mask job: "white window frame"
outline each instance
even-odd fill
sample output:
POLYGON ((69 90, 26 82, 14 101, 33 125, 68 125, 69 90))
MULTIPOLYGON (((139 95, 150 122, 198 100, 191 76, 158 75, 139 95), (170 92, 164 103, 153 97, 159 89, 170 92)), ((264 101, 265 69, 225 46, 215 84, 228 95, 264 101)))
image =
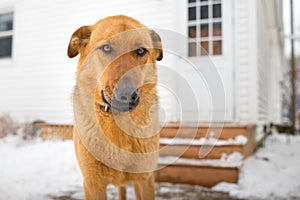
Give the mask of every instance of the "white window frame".
MULTIPOLYGON (((195 38, 189 38, 188 41, 188 46, 189 48, 189 44, 194 42, 197 44, 196 51, 196 55, 194 56, 189 56, 189 49, 187 49, 188 57, 192 58, 195 57, 219 56, 221 56, 224 54, 224 44, 223 19, 223 0, 218 0, 216 1, 210 0, 202 2, 200 0, 196 0, 196 2, 190 3, 187 2, 187 10, 191 7, 195 7, 196 9, 196 20, 190 21, 187 16, 187 30, 188 30, 190 26, 196 26, 196 32, 197 34, 195 38), (221 41, 222 43, 222 47, 221 54, 213 54, 213 42, 216 41, 221 41), (208 6, 209 11, 209 15, 207 19, 200 19, 200 14, 199 10, 202 6, 208 6), (221 23, 222 31, 222 35, 220 36, 213 36, 213 24, 216 23, 221 23), (221 4, 221 17, 219 18, 213 18, 213 5, 215 5, 216 4, 221 4), (208 24, 209 26, 208 37, 201 37, 200 34, 200 29, 199 27, 203 24, 208 24), (208 42, 209 47, 208 45, 209 54, 202 54, 200 44, 202 42, 208 42)), ((188 11, 187 14, 189 14, 188 11)))
POLYGON ((0 61, 5 60, 12 60, 13 54, 13 49, 14 33, 14 12, 12 11, 8 11, 4 12, 0 12, 0 15, 12 14, 13 16, 13 25, 12 30, 0 31, 0 38, 3 38, 11 36, 12 37, 11 52, 10 56, 4 57, 0 57, 0 61))
MULTIPOLYGON (((12 38, 13 36, 12 45, 12 50, 11 55, 10 57, 6 57, 0 58, 0 69, 6 68, 10 68, 15 66, 14 57, 15 59, 15 5, 15 0, 5 0, 2 2, 0 2, 0 14, 13 13, 13 29, 11 30, 12 38)), ((9 32, 7 31, 6 31, 4 32, 9 32)))
MULTIPOLYGON (((225 121, 230 122, 235 121, 235 91, 236 87, 235 80, 235 75, 236 71, 235 66, 235 33, 236 35, 235 26, 235 6, 236 2, 231 0, 222 0, 222 54, 220 55, 197 56, 189 57, 188 54, 188 40, 189 42, 188 27, 189 23, 188 16, 188 7, 189 5, 188 0, 177 0, 178 4, 176 5, 177 15, 176 15, 178 22, 176 29, 180 33, 186 36, 186 41, 182 44, 182 55, 188 59, 191 63, 195 63, 195 67, 203 68, 208 71, 212 62, 221 76, 224 83, 225 94, 226 102, 226 116, 225 121)), ((194 73, 193 69, 191 72, 187 71, 184 73, 194 73)), ((179 82, 177 88, 181 87, 179 82)))

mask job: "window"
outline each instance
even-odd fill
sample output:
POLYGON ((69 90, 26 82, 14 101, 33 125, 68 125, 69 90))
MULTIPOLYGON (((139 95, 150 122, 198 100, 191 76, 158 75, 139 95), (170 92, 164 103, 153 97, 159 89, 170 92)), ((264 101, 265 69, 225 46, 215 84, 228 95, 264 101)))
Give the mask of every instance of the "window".
POLYGON ((188 43, 188 55, 191 57, 199 56, 216 55, 222 55, 222 45, 223 41, 222 36, 222 0, 188 0, 188 34, 189 38, 188 43))
POLYGON ((10 58, 12 55, 12 50, 13 32, 13 13, 6 13, 4 14, 0 14, 0 59, 3 58, 10 58))

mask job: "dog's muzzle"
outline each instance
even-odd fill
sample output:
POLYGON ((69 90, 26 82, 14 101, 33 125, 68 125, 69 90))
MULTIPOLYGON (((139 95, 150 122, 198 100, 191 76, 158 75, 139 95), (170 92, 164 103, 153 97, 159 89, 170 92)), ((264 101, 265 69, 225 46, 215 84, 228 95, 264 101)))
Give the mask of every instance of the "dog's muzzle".
POLYGON ((134 110, 138 105, 140 101, 139 93, 137 88, 133 87, 123 87, 119 88, 116 88, 115 91, 114 95, 112 96, 111 100, 107 100, 105 97, 103 90, 101 92, 102 100, 107 104, 105 108, 106 113, 110 108, 111 110, 118 112, 126 112, 134 110))

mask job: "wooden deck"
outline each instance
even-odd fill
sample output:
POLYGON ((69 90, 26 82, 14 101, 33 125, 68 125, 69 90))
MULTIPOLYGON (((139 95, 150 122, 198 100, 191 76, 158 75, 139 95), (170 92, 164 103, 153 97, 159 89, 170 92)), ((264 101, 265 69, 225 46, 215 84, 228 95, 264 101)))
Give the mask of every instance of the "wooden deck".
POLYGON ((192 166, 187 164, 185 165, 170 165, 160 169, 156 175, 156 180, 159 182, 166 182, 186 184, 199 185, 207 187, 211 187, 221 182, 237 183, 238 179, 239 169, 238 167, 222 167, 200 166, 192 166))

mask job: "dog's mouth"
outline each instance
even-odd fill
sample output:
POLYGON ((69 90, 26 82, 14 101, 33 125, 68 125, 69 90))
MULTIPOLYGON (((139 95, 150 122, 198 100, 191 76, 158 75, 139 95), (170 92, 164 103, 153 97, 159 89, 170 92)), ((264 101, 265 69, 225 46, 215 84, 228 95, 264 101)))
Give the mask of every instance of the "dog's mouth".
POLYGON ((110 100, 106 99, 103 89, 101 92, 101 97, 103 102, 106 104, 105 109, 106 112, 110 109, 116 112, 128 112, 133 110, 139 105, 140 101, 140 97, 136 94, 131 95, 131 98, 127 99, 122 99, 124 98, 119 99, 113 96, 110 100))

